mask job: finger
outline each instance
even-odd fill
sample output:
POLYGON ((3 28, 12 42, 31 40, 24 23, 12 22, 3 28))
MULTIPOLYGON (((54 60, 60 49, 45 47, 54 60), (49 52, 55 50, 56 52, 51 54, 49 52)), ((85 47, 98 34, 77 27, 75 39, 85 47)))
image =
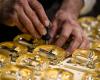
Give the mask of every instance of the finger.
POLYGON ((45 25, 47 27, 49 27, 50 22, 46 14, 44 9, 40 3, 39 4, 38 0, 30 0, 29 2, 31 6, 36 12, 40 18, 40 19, 44 26, 45 25))
POLYGON ((89 49, 90 47, 90 41, 88 39, 88 46, 87 44, 86 49, 89 49))
POLYGON ((22 25, 18 19, 18 17, 16 12, 14 12, 13 15, 11 15, 12 20, 14 21, 15 25, 18 29, 24 33, 29 33, 27 31, 22 25))
POLYGON ((89 41, 87 36, 85 32, 83 30, 82 36, 83 34, 83 40, 81 45, 80 46, 81 49, 88 49, 89 47, 89 41))
POLYGON ((18 22, 16 26, 17 26, 18 29, 24 33, 28 33, 28 31, 18 22))
POLYGON ((18 16, 16 16, 16 25, 18 29, 24 33, 27 33, 28 35, 28 33, 27 29, 23 27, 23 26, 20 22, 18 18, 18 16))
POLYGON ((25 12, 34 25, 38 32, 42 35, 46 35, 46 33, 47 33, 45 28, 40 21, 36 14, 30 7, 27 1, 28 0, 25 0, 24 3, 23 7, 24 5, 23 9, 24 7, 25 12))
POLYGON ((70 35, 72 31, 72 28, 70 26, 70 24, 69 26, 66 22, 63 26, 63 28, 59 38, 56 42, 56 45, 60 47, 62 47, 66 42, 70 35))
POLYGON ((51 43, 53 41, 55 34, 56 36, 57 30, 57 21, 55 19, 52 24, 51 30, 50 30, 49 34, 51 38, 50 41, 51 43))
POLYGON ((70 46, 67 50, 70 52, 75 51, 73 50, 77 49, 80 44, 78 41, 79 40, 75 40, 71 42, 70 46))
POLYGON ((16 6, 16 11, 18 15, 18 19, 19 18, 21 22, 24 26, 34 38, 40 38, 39 34, 35 31, 35 29, 33 25, 29 19, 24 12, 23 8, 22 8, 18 6, 16 6))
POLYGON ((18 29, 24 33, 25 33, 29 34, 26 28, 24 28, 22 24, 19 22, 17 22, 17 25, 16 25, 18 29))
POLYGON ((72 34, 74 34, 74 39, 71 43, 68 49, 69 52, 71 52, 78 48, 79 48, 80 45, 82 41, 82 36, 81 31, 75 30, 75 32, 74 30, 72 34))

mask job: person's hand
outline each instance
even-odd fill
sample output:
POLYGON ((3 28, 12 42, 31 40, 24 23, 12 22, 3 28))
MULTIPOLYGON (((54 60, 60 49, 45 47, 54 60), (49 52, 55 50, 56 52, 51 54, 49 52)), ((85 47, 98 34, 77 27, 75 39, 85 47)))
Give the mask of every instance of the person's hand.
POLYGON ((53 18, 52 27, 50 33, 51 39, 52 37, 51 41, 53 41, 56 35, 57 37, 58 33, 57 35, 58 31, 60 31, 60 34, 58 39, 55 43, 57 46, 62 47, 67 41, 70 36, 71 34, 73 39, 73 40, 70 45, 68 49, 65 49, 70 52, 71 52, 76 49, 79 48, 80 48, 84 49, 88 47, 89 45, 88 46, 89 42, 88 39, 85 33, 81 28, 79 24, 77 22, 75 18, 70 14, 66 14, 66 12, 62 11, 58 11, 54 19, 53 18))
POLYGON ((39 0, 17 0, 20 1, 16 3, 15 6, 15 11, 13 16, 12 17, 15 22, 15 24, 21 31, 25 33, 25 32, 30 34, 35 38, 40 38, 41 36, 46 34, 47 33, 45 27, 47 27, 49 25, 49 21, 44 10, 42 6, 38 1, 39 0))

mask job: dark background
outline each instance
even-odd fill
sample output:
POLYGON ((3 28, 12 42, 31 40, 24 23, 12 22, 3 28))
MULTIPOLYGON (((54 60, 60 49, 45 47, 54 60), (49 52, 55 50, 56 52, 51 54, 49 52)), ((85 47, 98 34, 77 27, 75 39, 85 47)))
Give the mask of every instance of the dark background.
MULTIPOLYGON (((1 24, 0 25, 0 42, 6 41, 10 41, 17 35, 22 33, 15 27, 9 27, 5 25, 1 24)), ((44 7, 46 10, 50 9, 50 8, 54 3, 59 1, 60 4, 61 2, 61 0, 40 0, 40 1, 44 6, 44 7), (47 1, 45 5, 44 2, 44 1, 47 1)), ((97 3, 94 8, 89 14, 85 15, 86 16, 95 16, 96 17, 99 13, 100 15, 100 0, 97 0, 97 3)), ((47 10, 47 14, 49 13, 47 10)))

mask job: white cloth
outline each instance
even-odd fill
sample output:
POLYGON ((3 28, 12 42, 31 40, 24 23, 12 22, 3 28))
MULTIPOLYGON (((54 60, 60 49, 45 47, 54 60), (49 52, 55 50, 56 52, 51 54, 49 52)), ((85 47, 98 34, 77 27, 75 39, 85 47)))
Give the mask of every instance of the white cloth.
POLYGON ((96 0, 84 0, 84 6, 81 11, 80 14, 81 15, 83 15, 89 13, 93 8, 96 3, 96 0))

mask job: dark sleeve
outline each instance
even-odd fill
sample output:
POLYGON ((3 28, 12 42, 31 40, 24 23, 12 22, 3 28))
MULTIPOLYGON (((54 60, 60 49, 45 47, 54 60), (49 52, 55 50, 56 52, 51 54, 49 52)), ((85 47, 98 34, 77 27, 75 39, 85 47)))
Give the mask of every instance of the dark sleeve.
POLYGON ((0 0, 0 23, 1 23, 6 20, 9 19, 10 15, 14 12, 14 8, 15 2, 18 0, 0 0))

